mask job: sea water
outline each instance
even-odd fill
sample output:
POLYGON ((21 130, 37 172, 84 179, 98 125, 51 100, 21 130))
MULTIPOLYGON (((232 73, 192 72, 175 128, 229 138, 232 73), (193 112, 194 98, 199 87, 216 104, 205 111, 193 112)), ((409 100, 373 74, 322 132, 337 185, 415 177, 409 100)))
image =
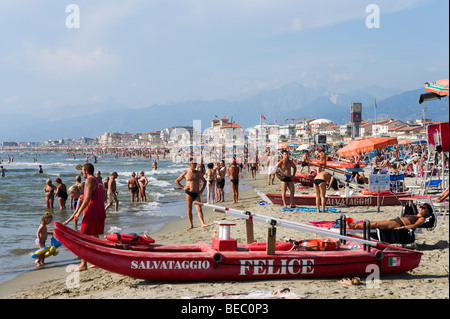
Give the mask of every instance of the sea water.
MULTIPOLYGON (((44 188, 48 178, 56 185, 55 179, 59 177, 68 189, 75 183, 75 177, 82 174, 75 166, 86 163, 84 155, 71 156, 63 152, 53 153, 47 152, 0 152, 1 164, 7 171, 4 177, 0 177, 0 284, 22 273, 36 269, 34 261, 28 254, 39 249, 35 243, 36 235, 42 215, 47 211, 51 212, 56 222, 64 222, 74 213, 70 208, 70 196, 66 203, 66 209, 61 210, 56 197, 53 210, 46 207, 44 188), (43 167, 44 174, 37 174, 39 164, 43 167), (8 155, 14 155, 14 161, 8 163, 8 155)), ((95 171, 100 171, 102 177, 110 176, 114 172, 118 172, 117 186, 119 205, 118 211, 114 212, 114 205, 108 209, 105 224, 105 234, 109 232, 135 233, 142 234, 145 230, 151 233, 158 230, 166 223, 186 216, 185 198, 184 192, 175 185, 174 180, 189 167, 184 163, 173 163, 167 159, 157 159, 158 169, 152 170, 152 159, 135 157, 131 158, 108 156, 99 156, 94 164, 95 171), (149 182, 146 190, 147 202, 131 202, 131 197, 127 187, 127 182, 133 172, 143 171, 149 182)), ((79 259, 64 247, 60 247, 58 256, 52 256, 46 259, 46 268, 66 264, 79 264, 79 259)), ((51 236, 49 235, 46 244, 49 245, 51 236)), ((73 221, 68 226, 73 228, 73 221)), ((93 162, 92 157, 88 161, 93 162)), ((50 224, 49 229, 54 227, 50 224)))

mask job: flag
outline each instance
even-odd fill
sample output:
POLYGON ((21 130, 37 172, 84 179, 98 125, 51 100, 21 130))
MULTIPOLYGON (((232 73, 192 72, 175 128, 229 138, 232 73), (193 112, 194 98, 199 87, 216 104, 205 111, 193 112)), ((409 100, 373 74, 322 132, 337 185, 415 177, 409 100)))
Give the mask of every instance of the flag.
POLYGON ((376 110, 377 108, 376 99, 376 95, 374 98, 374 104, 376 110))
POLYGON ((307 124, 305 120, 303 124, 304 126, 304 130, 309 131, 311 130, 307 127, 307 124))
POLYGON ((390 259, 389 257, 389 261, 388 263, 390 267, 400 266, 400 259, 401 261, 400 257, 391 257, 390 259))
POLYGON ((261 114, 260 113, 261 119, 266 120, 266 118, 261 114))

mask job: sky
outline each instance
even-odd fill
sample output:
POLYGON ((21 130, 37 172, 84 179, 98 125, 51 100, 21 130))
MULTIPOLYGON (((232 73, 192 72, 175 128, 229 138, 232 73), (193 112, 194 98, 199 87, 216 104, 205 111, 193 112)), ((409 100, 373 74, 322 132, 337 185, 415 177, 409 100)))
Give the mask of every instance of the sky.
POLYGON ((449 66, 449 0, 317 0, 313 1, 293 0, 71 0, 20 0, 14 1, 0 0, 0 114, 16 113, 49 116, 57 119, 96 111, 95 105, 114 103, 132 108, 197 99, 238 99, 294 82, 310 87, 323 87, 335 93, 343 93, 375 85, 403 90, 420 89, 425 82, 448 78, 449 66))

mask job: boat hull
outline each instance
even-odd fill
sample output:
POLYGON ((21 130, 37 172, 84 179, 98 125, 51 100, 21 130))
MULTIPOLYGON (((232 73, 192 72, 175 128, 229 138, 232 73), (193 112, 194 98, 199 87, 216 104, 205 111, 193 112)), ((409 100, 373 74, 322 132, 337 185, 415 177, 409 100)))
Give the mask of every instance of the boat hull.
POLYGON ((292 181, 295 183, 299 183, 306 186, 313 186, 313 182, 315 177, 314 175, 310 175, 297 173, 296 175, 292 177, 292 181))
MULTIPOLYGON (((345 197, 331 195, 326 197, 325 206, 329 207, 338 206, 345 206, 349 207, 360 206, 377 206, 377 196, 364 195, 345 197)), ((380 206, 386 206, 401 205, 400 197, 405 197, 410 196, 410 194, 400 193, 395 194, 381 195, 380 198, 380 206)), ((302 195, 300 196, 294 196, 294 205, 299 206, 316 206, 316 195, 302 195)), ((283 205, 282 195, 273 193, 267 193, 265 194, 273 204, 283 205)), ((290 203, 290 196, 288 192, 286 195, 286 202, 290 203)))
MULTIPOLYGON (((341 169, 350 168, 358 168, 361 166, 358 164, 345 162, 339 161, 326 161, 326 166, 328 167, 341 169)), ((320 166, 319 161, 320 160, 314 159, 310 159, 310 162, 311 164, 316 166, 320 166)))
POLYGON ((211 246, 200 242, 196 245, 198 250, 182 252, 171 245, 174 250, 168 248, 164 251, 139 251, 118 249, 100 245, 89 240, 86 235, 67 231, 67 227, 55 222, 55 235, 65 247, 84 260, 106 270, 131 277, 155 281, 173 282, 186 281, 260 280, 290 278, 313 278, 367 275, 374 271, 374 267, 378 267, 380 274, 401 273, 416 268, 420 261, 421 253, 405 249, 381 251, 381 249, 374 248, 369 252, 359 249, 350 249, 350 245, 341 245, 341 249, 334 251, 276 251, 274 255, 268 255, 264 252, 241 249, 234 251, 218 251, 211 246), (393 257, 396 262, 392 263, 393 257))

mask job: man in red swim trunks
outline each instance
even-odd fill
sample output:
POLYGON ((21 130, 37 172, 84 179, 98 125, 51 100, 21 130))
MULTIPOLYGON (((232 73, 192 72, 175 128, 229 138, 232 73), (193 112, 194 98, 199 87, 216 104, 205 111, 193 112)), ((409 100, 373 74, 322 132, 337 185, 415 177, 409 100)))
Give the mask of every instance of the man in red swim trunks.
MULTIPOLYGON (((85 163, 82 168, 82 173, 86 180, 84 191, 84 199, 80 211, 84 211, 81 227, 81 233, 97 237, 104 232, 104 224, 106 216, 106 213, 104 205, 104 189, 102 181, 94 176, 94 166, 90 163, 85 163)), ((88 269, 87 262, 82 258, 80 265, 72 271, 80 271, 88 269)))

